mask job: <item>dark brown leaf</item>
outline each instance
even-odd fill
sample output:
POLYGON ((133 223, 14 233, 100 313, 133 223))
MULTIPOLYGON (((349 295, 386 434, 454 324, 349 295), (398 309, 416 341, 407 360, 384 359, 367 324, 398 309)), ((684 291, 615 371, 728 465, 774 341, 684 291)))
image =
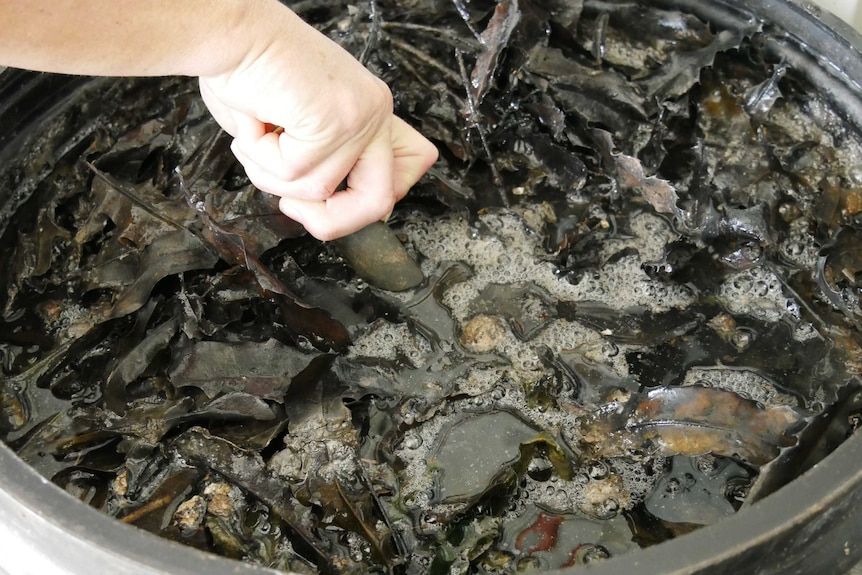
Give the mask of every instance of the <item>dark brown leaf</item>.
POLYGON ((520 19, 521 15, 517 0, 500 0, 486 28, 481 35, 483 50, 478 56, 470 78, 470 85, 474 105, 478 106, 489 89, 496 73, 498 63, 503 52, 507 47, 511 36, 520 19))
POLYGON ((307 367, 318 354, 303 352, 295 348, 286 346, 274 339, 260 343, 252 342, 236 343, 199 341, 177 348, 170 373, 171 382, 177 387, 195 386, 201 389, 212 399, 226 391, 241 391, 262 399, 268 399, 282 402, 293 378, 307 367))

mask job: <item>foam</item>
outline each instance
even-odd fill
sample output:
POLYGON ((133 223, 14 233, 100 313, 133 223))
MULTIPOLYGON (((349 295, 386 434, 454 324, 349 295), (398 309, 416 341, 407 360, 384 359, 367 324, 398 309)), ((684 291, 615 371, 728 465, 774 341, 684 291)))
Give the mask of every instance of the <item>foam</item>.
POLYGON ((780 279, 771 271, 762 266, 729 274, 718 290, 717 294, 725 308, 733 314, 746 314, 761 320, 769 322, 776 322, 785 317, 798 321, 802 316, 797 301, 784 296, 780 279))
POLYGON ((709 368, 696 368, 689 369, 686 374, 682 385, 701 385, 733 392, 740 396, 760 403, 767 407, 773 407, 781 405, 797 406, 799 402, 797 398, 790 394, 780 392, 771 381, 753 371, 747 370, 732 369, 723 367, 709 368))

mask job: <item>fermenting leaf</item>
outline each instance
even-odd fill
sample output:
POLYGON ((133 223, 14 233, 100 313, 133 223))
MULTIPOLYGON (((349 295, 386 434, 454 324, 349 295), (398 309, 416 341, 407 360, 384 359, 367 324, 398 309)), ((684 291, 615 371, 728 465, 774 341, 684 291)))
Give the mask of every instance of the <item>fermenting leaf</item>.
POLYGON ((499 59, 507 46, 511 35, 520 20, 520 12, 517 0, 499 0, 493 14, 481 36, 483 50, 478 56, 471 75, 470 88, 473 93, 472 100, 476 106, 480 104, 490 86, 496 72, 499 59))
POLYGON ((442 433, 440 444, 434 456, 440 474, 436 483, 436 495, 438 499, 448 502, 468 500, 484 492, 498 473, 519 459, 520 445, 537 434, 537 430, 511 413, 503 411, 469 414, 442 433), (481 436, 481 443, 475 440, 481 436))
POLYGON ((286 346, 272 339, 261 343, 252 342, 232 343, 212 341, 191 342, 177 347, 170 372, 171 383, 177 387, 193 386, 202 389, 208 396, 213 398, 226 391, 242 391, 263 399, 269 399, 281 402, 293 378, 308 366, 317 355, 286 346))
POLYGON ((233 265, 241 266, 251 271, 266 294, 270 293, 279 303, 283 313, 282 318, 290 330, 298 336, 308 337, 313 345, 325 351, 332 349, 343 351, 349 343, 350 338, 345 326, 330 316, 325 310, 309 306, 301 301, 280 279, 264 266, 252 251, 243 234, 230 230, 214 220, 207 210, 205 201, 190 192, 183 183, 181 171, 177 168, 178 184, 189 204, 205 224, 203 236, 225 261, 233 265))
POLYGON ((728 497, 729 487, 736 483, 750 484, 749 473, 739 465, 729 460, 707 456, 699 461, 708 461, 712 466, 705 471, 698 467, 690 457, 676 456, 671 459, 671 466, 667 473, 661 478, 645 501, 646 510, 656 517, 672 524, 686 524, 709 525, 735 513, 735 509, 728 497))
POLYGON ((126 394, 125 390, 127 385, 131 383, 144 372, 156 356, 166 348, 177 332, 179 322, 176 317, 153 329, 131 350, 120 359, 115 367, 108 376, 105 386, 104 396, 106 407, 119 414, 123 413, 125 409, 126 394))
POLYGON ((604 130, 595 129, 593 133, 603 157, 610 170, 615 176, 619 185, 625 189, 635 190, 642 195, 657 212, 667 214, 679 214, 677 203, 679 198, 675 189, 668 181, 655 176, 646 176, 642 163, 635 157, 626 155, 616 148, 612 134, 604 130))
POLYGON ((435 555, 430 568, 430 573, 447 573, 451 575, 466 575, 469 571, 471 564, 491 547, 495 540, 499 538, 502 524, 498 517, 484 516, 473 519, 462 528, 463 532, 453 542, 447 540, 437 547, 435 555))
POLYGON ((176 438, 171 445, 186 460, 216 472, 243 488, 268 505, 281 517, 290 532, 296 536, 294 544, 299 553, 305 553, 319 568, 330 571, 333 558, 327 548, 327 544, 314 535, 307 525, 307 509, 296 501, 284 483, 274 477, 267 471, 262 459, 257 453, 244 451, 224 440, 213 436, 203 428, 193 427, 176 438))
POLYGON ((532 283, 528 283, 521 285, 488 284, 473 302, 473 310, 477 313, 501 316, 507 320, 514 334, 523 341, 528 341, 534 337, 549 323, 558 317, 555 300, 548 292, 532 283))
POLYGON ((258 397, 241 391, 232 391, 213 399, 194 411, 191 415, 194 419, 201 418, 214 419, 222 421, 237 420, 246 420, 269 421, 274 420, 276 416, 269 404, 258 397))
POLYGON ((550 569, 582 568, 583 565, 621 554, 634 548, 630 529, 622 515, 604 521, 592 520, 578 514, 552 510, 530 503, 521 515, 503 523, 503 542, 506 548, 516 552, 521 556, 534 558, 550 569))
POLYGON ((647 101, 661 101, 678 97, 686 92, 699 81, 701 70, 712 66, 717 54, 738 47, 746 35, 756 30, 759 25, 753 19, 747 29, 741 30, 723 30, 716 34, 713 40, 708 46, 688 52, 676 52, 672 53, 668 62, 660 68, 658 73, 644 80, 643 84, 647 101))
POLYGON ((598 124, 609 127, 615 133, 619 134, 636 132, 648 116, 642 99, 634 86, 621 75, 613 72, 597 75, 593 69, 566 56, 560 49, 538 45, 531 50, 525 69, 529 72, 547 80, 551 87, 550 94, 562 109, 573 116, 582 118, 589 124, 598 124))
POLYGON ((581 431, 585 445, 600 457, 617 457, 630 455, 638 450, 657 456, 683 455, 694 456, 709 453, 737 458, 755 466, 761 466, 777 456, 781 448, 795 444, 794 435, 800 428, 805 416, 800 410, 787 406, 765 408, 732 392, 697 386, 673 388, 657 388, 642 394, 623 394, 622 398, 602 406, 581 422, 581 431))
POLYGON ((39 387, 40 380, 53 371, 64 362, 74 342, 70 341, 60 345, 25 371, 12 377, 4 377, 2 391, 0 391, 0 430, 4 435, 4 440, 10 442, 22 437, 34 427, 46 420, 55 413, 65 411, 69 403, 56 397, 50 390, 39 387))
POLYGON ((136 311, 147 301, 154 286, 163 278, 186 271, 211 268, 218 259, 199 238, 186 230, 181 229, 165 233, 148 245, 141 253, 129 257, 137 259, 134 281, 119 294, 111 313, 112 318, 121 317, 136 311))

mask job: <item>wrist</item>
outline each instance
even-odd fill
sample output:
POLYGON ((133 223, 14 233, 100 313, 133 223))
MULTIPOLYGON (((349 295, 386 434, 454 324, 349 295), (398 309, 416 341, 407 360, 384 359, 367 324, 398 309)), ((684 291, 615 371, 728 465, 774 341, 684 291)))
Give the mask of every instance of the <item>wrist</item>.
POLYGON ((192 41, 183 64, 183 74, 210 78, 227 75, 258 59, 277 39, 294 39, 308 27, 298 16, 277 0, 226 0, 220 3, 220 10, 211 19, 213 25, 203 25, 199 41, 192 41))

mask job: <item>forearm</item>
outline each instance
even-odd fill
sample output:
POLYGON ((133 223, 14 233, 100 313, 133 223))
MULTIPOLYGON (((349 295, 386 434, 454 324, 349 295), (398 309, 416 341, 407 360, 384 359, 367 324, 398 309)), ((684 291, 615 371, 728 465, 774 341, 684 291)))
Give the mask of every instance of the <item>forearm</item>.
POLYGON ((257 57, 256 51, 265 49, 271 34, 283 34, 289 38, 292 33, 304 34, 305 24, 289 10, 272 0, 0 0, 0 65, 54 72, 77 74, 129 76, 172 75, 213 76, 235 68, 245 59, 257 57), (261 23, 266 23, 267 29, 261 29, 261 23))

